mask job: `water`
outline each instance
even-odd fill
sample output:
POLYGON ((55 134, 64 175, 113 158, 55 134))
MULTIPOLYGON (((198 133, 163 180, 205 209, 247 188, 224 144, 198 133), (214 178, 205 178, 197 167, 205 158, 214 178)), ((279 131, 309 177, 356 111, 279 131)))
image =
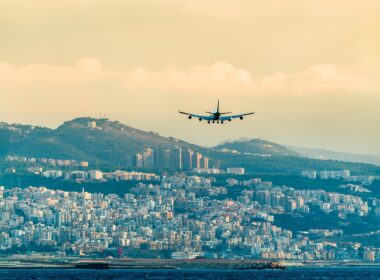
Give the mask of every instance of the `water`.
POLYGON ((0 280, 21 279, 41 280, 48 279, 67 279, 74 280, 78 279, 97 280, 110 279, 114 280, 123 279, 141 279, 172 280, 186 279, 190 280, 201 279, 216 279, 220 280, 229 279, 313 279, 317 280, 340 279, 356 279, 365 280, 380 279, 380 267, 349 267, 345 268, 289 268, 285 270, 191 270, 143 270, 131 269, 125 270, 121 269, 115 270, 109 270, 51 269, 0 269, 0 280))

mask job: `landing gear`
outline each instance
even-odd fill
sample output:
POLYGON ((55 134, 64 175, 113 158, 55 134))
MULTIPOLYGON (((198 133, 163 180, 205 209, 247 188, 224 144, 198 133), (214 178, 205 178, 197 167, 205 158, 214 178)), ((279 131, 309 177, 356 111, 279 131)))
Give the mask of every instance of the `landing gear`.
POLYGON ((202 121, 202 118, 199 118, 199 121, 202 121))
POLYGON ((214 119, 212 122, 213 123, 215 123, 214 119))
POLYGON ((192 119, 192 116, 190 115, 189 114, 188 119, 192 119))
POLYGON ((241 115, 240 120, 243 120, 243 116, 242 117, 241 115))
POLYGON ((225 121, 221 121, 221 124, 225 123, 223 122, 225 121))
POLYGON ((208 121, 208 124, 210 124, 210 121, 208 121))

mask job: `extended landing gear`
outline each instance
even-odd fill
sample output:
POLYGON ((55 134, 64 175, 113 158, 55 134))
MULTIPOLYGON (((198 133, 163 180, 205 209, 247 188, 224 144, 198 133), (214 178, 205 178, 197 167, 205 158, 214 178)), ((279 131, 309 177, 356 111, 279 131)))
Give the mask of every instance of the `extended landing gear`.
POLYGON ((225 122, 221 121, 221 125, 222 124, 225 122))
POLYGON ((208 124, 210 124, 210 121, 208 121, 208 124))

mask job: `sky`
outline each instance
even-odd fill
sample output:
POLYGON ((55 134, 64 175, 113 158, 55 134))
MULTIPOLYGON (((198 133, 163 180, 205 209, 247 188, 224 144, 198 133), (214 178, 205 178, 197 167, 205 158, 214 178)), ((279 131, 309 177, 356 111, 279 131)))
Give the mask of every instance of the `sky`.
POLYGON ((205 146, 215 145, 225 140, 243 138, 260 138, 287 145, 380 155, 380 16, 380 1, 374 0, 280 0, 257 1, 253 0, 149 0, 90 0, 40 1, 0 0, 0 121, 56 127, 65 121, 81 116, 106 117, 134 127, 182 139, 205 146), (221 126, 211 126, 178 114, 178 109, 198 114, 214 109, 219 98, 222 110, 236 112, 256 111, 256 115, 221 126))

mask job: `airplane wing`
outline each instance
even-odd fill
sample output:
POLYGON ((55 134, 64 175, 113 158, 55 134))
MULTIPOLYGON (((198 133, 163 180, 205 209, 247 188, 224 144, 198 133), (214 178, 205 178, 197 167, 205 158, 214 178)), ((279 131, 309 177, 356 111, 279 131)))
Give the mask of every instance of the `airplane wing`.
POLYGON ((223 116, 219 118, 223 121, 231 121, 233 119, 238 118, 243 119, 244 116, 251 115, 255 114, 255 112, 251 112, 249 113, 245 113, 236 115, 228 116, 223 116))
POLYGON ((181 114, 183 114, 189 116, 189 118, 193 118, 191 117, 197 118, 201 120, 212 120, 212 117, 209 116, 199 115, 194 114, 181 111, 178 112, 181 114))

